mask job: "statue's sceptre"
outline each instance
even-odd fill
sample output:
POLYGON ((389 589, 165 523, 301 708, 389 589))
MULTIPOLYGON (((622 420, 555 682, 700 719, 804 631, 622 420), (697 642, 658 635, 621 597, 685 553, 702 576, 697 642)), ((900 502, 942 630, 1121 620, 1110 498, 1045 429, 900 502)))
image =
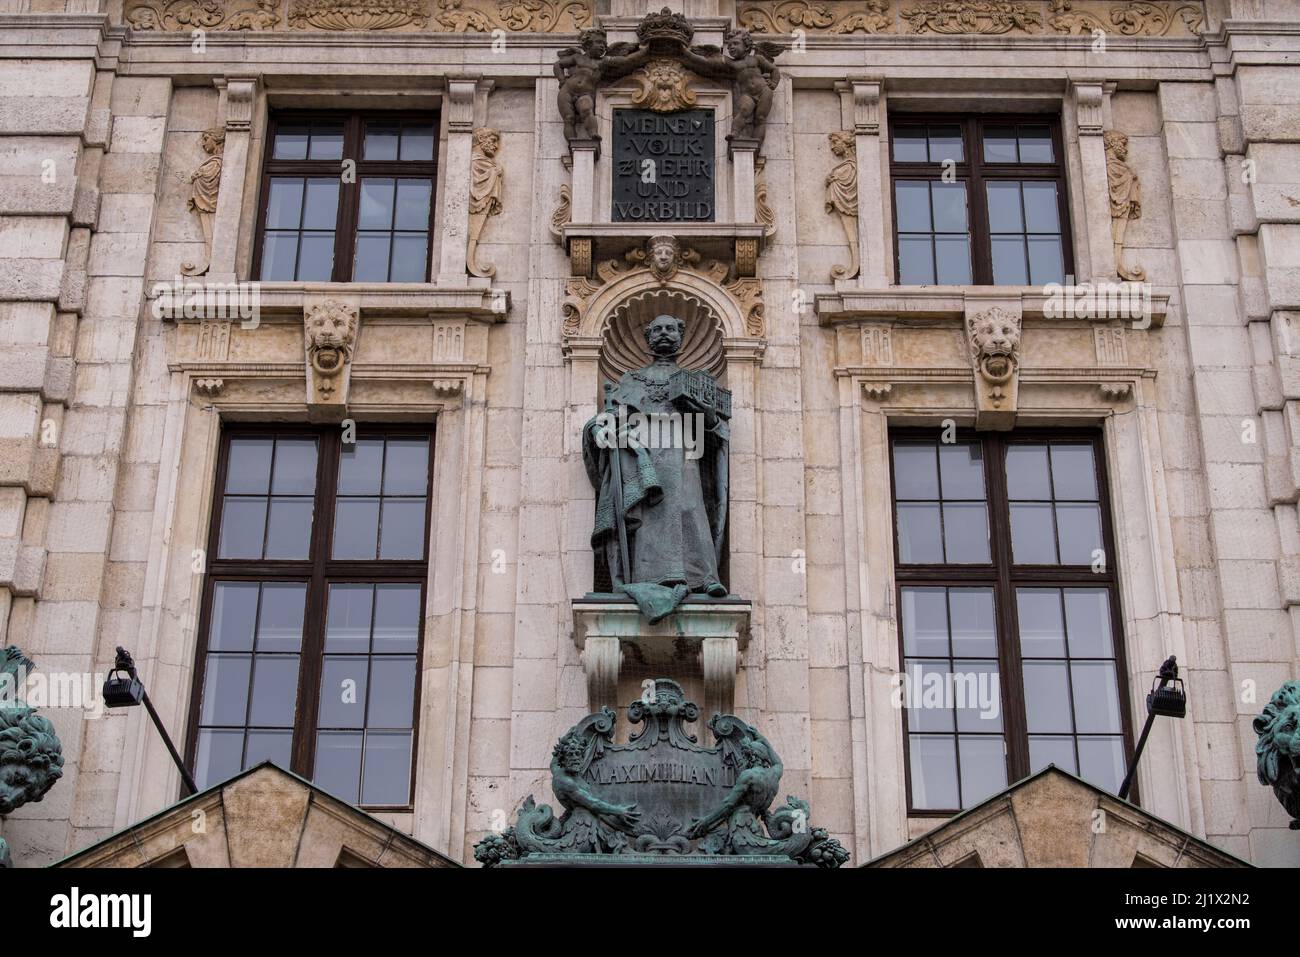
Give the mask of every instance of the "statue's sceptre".
MULTIPOLYGON (((621 470, 621 458, 618 431, 613 429, 614 440, 610 449, 616 529, 619 542, 622 574, 625 583, 629 581, 631 576, 628 540, 624 514, 623 485, 621 470)), ((607 394, 606 408, 609 408, 608 393, 615 387, 613 383, 606 382, 605 387, 607 394)))

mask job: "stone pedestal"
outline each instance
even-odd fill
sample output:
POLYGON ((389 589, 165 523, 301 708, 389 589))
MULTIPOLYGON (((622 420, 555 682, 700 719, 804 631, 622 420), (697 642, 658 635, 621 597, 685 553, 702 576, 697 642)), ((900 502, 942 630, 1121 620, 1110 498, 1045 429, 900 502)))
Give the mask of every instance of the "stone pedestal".
POLYGON ((698 664, 703 675, 705 691, 704 717, 717 713, 733 713, 735 684, 741 652, 750 639, 751 602, 737 598, 688 600, 660 622, 649 625, 631 600, 613 596, 595 595, 573 601, 574 642, 582 651, 582 661, 587 681, 589 706, 593 712, 604 706, 616 708, 619 675, 628 646, 635 646, 637 659, 654 670, 698 664))

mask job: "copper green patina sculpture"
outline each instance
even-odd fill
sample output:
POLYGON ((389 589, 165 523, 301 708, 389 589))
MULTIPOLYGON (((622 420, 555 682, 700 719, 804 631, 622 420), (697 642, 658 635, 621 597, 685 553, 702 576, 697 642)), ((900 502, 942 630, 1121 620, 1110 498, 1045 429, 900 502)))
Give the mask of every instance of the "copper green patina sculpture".
MULTIPOLYGON (((21 695, 26 676, 35 666, 16 646, 8 646, 0 659, 0 815, 7 815, 28 802, 39 802, 61 776, 64 761, 59 740, 51 723, 26 704, 21 695)), ((12 866, 8 846, 0 837, 0 868, 12 866)))
POLYGON ((643 727, 625 744, 614 744, 615 713, 607 707, 575 724, 555 745, 551 766, 553 791, 564 810, 558 818, 549 806, 526 799, 512 828, 487 836, 475 846, 475 857, 483 866, 569 864, 737 864, 778 866, 807 864, 835 868, 847 861, 849 853, 823 829, 811 825, 809 803, 792 796, 774 810, 783 768, 775 749, 755 728, 734 715, 715 714, 708 724, 717 742, 711 747, 700 746, 684 725, 700 718, 698 706, 686 700, 678 683, 660 677, 642 698, 629 704, 628 721, 643 727))
POLYGON ((1261 784, 1271 786, 1277 798, 1292 819, 1290 829, 1300 829, 1300 682, 1292 680, 1284 683, 1273 695, 1261 714, 1254 719, 1253 727, 1258 737, 1256 748, 1258 778, 1261 784))

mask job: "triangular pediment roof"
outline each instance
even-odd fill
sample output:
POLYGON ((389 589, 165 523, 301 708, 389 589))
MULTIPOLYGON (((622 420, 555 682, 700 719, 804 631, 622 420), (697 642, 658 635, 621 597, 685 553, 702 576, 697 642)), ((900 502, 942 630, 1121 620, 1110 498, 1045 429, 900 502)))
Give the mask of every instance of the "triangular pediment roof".
POLYGON ((167 808, 52 865, 56 867, 240 867, 309 868, 322 867, 460 867, 458 863, 376 817, 334 797, 307 780, 266 761, 167 808))
POLYGON ((1087 868, 1118 867, 1250 867, 1248 863, 1126 801, 1052 765, 977 805, 944 821, 929 832, 862 865, 868 867, 1064 867, 1087 868))

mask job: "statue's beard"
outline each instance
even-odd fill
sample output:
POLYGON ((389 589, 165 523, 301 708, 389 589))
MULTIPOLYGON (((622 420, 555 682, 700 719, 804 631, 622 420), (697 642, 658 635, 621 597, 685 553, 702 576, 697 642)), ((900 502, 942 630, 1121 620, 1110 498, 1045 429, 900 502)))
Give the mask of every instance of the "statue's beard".
POLYGON ((662 340, 658 340, 650 343, 650 350, 656 357, 663 358, 670 358, 676 355, 679 350, 680 344, 674 340, 668 341, 662 340))

